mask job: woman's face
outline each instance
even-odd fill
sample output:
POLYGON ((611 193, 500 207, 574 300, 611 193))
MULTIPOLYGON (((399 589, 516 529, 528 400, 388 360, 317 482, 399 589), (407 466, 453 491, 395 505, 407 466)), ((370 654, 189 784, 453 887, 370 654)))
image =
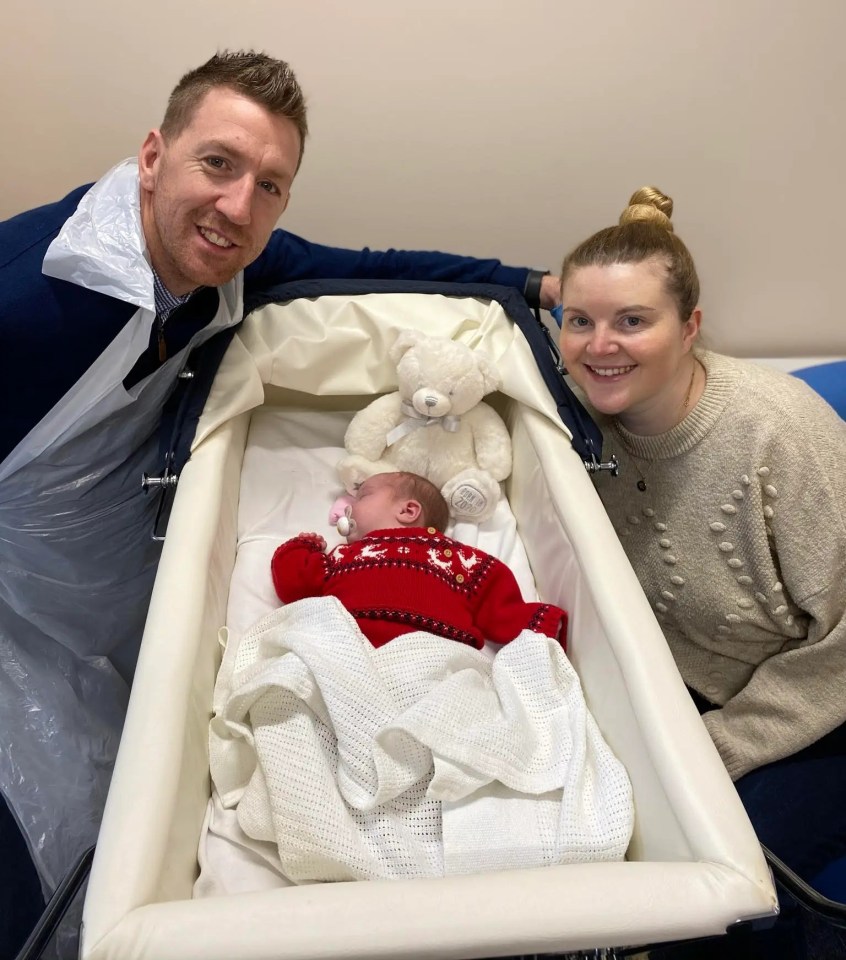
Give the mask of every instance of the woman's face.
POLYGON ((684 322, 680 319, 676 302, 666 289, 666 269, 661 261, 652 259, 643 262, 582 267, 570 271, 562 290, 563 321, 560 342, 562 357, 572 378, 584 391, 593 407, 603 413, 618 417, 623 424, 636 432, 658 432, 690 381, 691 367, 688 356, 698 333, 701 315, 698 309, 684 322))

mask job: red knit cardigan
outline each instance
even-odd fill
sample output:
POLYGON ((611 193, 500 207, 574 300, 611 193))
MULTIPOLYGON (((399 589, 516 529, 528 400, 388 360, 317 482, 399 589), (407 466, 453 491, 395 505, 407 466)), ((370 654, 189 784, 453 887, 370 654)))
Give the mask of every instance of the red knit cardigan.
POLYGON ((337 597, 376 647, 404 633, 420 629, 481 648, 486 639, 502 644, 513 639, 526 628, 566 642, 567 612, 551 604, 524 601, 514 575, 504 563, 484 552, 448 538, 431 526, 377 530, 353 543, 338 545, 326 555, 310 537, 296 537, 276 548, 271 564, 273 583, 279 598, 286 603, 307 597, 328 595, 337 597))

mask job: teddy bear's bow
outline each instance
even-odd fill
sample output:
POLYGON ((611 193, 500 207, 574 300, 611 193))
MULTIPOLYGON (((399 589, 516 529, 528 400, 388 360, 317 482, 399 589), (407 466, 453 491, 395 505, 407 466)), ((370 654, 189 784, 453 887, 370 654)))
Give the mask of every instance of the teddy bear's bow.
POLYGON ((451 414, 436 416, 429 416, 421 413, 409 403, 403 402, 400 409, 405 415, 403 422, 389 432, 386 436, 386 443, 389 447, 418 428, 439 424, 446 431, 452 433, 457 432, 460 426, 460 416, 451 414))

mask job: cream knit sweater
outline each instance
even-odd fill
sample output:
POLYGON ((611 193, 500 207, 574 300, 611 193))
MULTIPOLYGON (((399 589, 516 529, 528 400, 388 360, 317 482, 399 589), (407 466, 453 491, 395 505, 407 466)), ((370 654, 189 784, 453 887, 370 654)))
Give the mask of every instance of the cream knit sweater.
POLYGON ((684 681, 720 707, 702 717, 733 780, 758 766, 795 753, 846 720, 846 423, 806 385, 794 377, 706 351, 699 356, 708 374, 704 395, 683 422, 662 435, 643 437, 618 429, 610 418, 591 411, 605 436, 604 459, 616 454, 622 468, 618 478, 599 474, 595 485, 663 630, 684 681), (637 465, 644 476, 647 491, 639 491, 637 465))

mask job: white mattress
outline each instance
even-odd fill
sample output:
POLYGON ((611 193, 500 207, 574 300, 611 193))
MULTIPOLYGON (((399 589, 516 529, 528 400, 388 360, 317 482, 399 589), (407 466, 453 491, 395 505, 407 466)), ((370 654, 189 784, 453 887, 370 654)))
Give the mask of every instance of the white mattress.
MULTIPOLYGON (((331 545, 342 540, 328 520, 331 505, 343 491, 334 468, 344 453, 343 435, 354 412, 321 412, 263 407, 252 417, 243 464, 239 505, 237 551, 227 608, 228 644, 236 643, 246 630, 280 604, 270 579, 270 562, 278 544, 302 531, 318 531, 331 545)), ((290 885, 275 866, 278 861, 273 844, 253 840, 241 831, 234 810, 226 810, 214 792, 209 805, 199 848, 200 875, 194 889, 194 897, 240 893, 290 885)), ((492 518, 481 525, 463 522, 452 525, 447 532, 455 538, 499 557, 512 568, 526 600, 539 598, 524 548, 518 536, 514 517, 504 497, 492 518)))

